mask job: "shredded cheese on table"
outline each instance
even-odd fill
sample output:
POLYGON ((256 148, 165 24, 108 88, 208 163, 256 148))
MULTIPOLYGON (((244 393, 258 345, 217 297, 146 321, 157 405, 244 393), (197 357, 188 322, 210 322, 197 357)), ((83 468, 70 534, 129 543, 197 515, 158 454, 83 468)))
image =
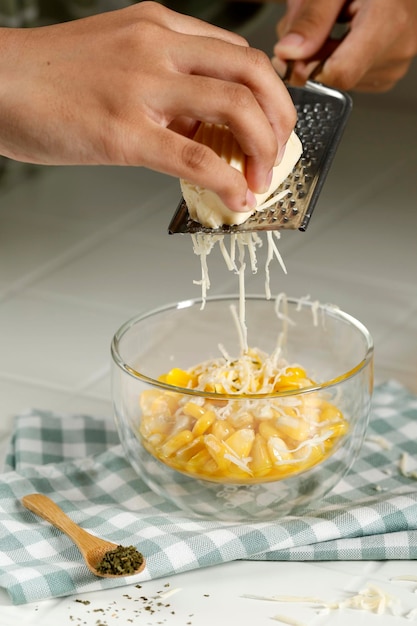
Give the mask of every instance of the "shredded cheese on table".
POLYGON ((298 620, 295 619, 287 616, 281 615, 276 615, 271 618, 272 620, 278 621, 284 624, 286 624, 290 626, 304 626, 304 624, 298 620))
MULTIPOLYGON (((389 612, 393 615, 400 615, 402 608, 399 599, 387 593, 376 585, 368 584, 367 587, 341 601, 337 601, 329 602, 316 597, 290 596, 265 596, 249 594, 245 594, 241 597, 281 603, 300 603, 313 605, 330 610, 344 609, 347 608, 365 611, 379 615, 389 612)), ((281 615, 271 618, 283 621, 281 615)))

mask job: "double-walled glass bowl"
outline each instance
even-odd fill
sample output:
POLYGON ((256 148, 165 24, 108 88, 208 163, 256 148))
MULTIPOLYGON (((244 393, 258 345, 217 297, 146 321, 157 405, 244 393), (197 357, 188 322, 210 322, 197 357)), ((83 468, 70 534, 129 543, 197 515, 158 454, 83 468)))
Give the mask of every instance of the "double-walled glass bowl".
POLYGON ((242 364, 242 328, 235 322, 241 313, 238 296, 208 298, 203 309, 199 300, 184 301, 135 317, 119 329, 112 341, 112 377, 115 418, 122 445, 132 466, 149 487, 188 514, 229 521, 265 520, 299 511, 311 505, 319 506, 319 500, 335 486, 352 465, 362 445, 368 422, 373 382, 373 347, 371 335, 360 322, 336 307, 294 299, 268 300, 257 295, 245 299, 248 357, 242 364), (217 378, 209 376, 202 382, 207 362, 218 362, 217 378), (265 379, 270 385, 265 393, 265 379))

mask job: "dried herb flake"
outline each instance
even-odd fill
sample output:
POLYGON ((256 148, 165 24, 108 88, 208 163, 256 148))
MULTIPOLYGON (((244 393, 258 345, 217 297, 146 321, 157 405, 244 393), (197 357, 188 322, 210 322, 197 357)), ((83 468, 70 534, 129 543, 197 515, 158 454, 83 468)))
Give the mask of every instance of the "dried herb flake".
POLYGON ((127 546, 127 547, 119 545, 113 550, 107 552, 97 566, 97 571, 101 574, 119 575, 121 576, 133 574, 135 572, 140 568, 143 563, 144 557, 134 546, 127 546))

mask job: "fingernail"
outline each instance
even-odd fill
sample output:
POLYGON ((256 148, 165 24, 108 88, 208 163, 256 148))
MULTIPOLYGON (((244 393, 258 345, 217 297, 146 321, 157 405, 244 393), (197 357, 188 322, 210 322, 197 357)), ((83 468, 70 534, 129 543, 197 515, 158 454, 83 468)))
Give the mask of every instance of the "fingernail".
POLYGON ((249 189, 248 188, 246 195, 246 204, 249 209, 255 209, 257 206, 257 200, 253 192, 249 189))
POLYGON ((284 47, 287 51, 297 49, 304 43, 305 39, 301 34, 295 33, 288 33, 278 42, 278 46, 281 51, 284 47))

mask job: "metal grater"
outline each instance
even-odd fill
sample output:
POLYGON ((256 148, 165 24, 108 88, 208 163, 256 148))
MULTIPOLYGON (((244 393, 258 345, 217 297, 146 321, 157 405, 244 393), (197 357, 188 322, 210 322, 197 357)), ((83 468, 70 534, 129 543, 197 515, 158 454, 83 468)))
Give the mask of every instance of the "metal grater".
POLYGON ((303 153, 292 172, 276 191, 290 190, 287 195, 269 208, 255 213, 242 224, 222 227, 215 229, 205 227, 190 219, 185 201, 182 198, 169 226, 168 234, 190 234, 202 232, 213 234, 217 234, 289 229, 305 231, 307 227, 335 154, 352 107, 352 100, 348 94, 325 86, 321 84, 310 81, 303 87, 287 86, 298 113, 298 119, 295 130, 303 145, 303 153))

